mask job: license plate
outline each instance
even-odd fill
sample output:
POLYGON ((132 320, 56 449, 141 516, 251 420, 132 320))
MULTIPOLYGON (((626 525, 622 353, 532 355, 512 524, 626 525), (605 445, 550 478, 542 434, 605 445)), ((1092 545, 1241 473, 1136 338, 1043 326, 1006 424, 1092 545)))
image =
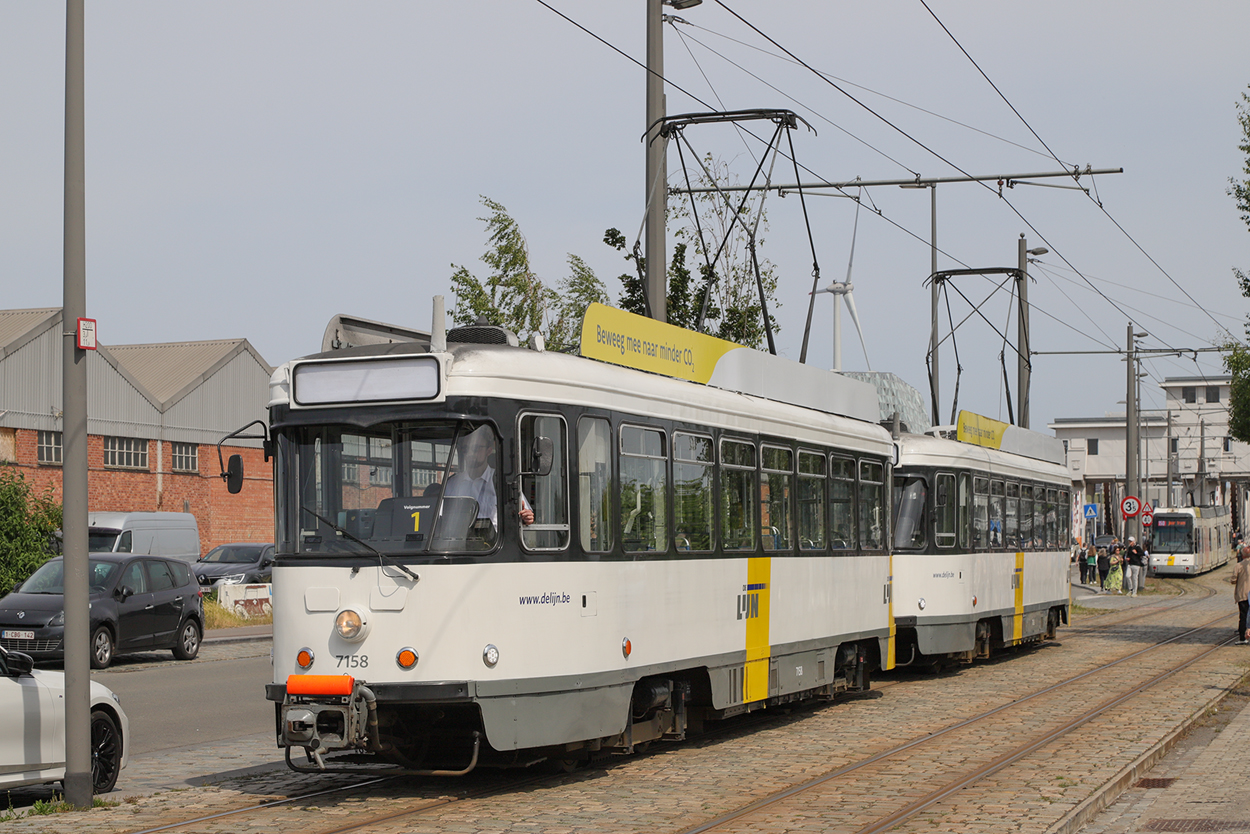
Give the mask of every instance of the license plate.
POLYGON ((29 640, 33 640, 35 635, 33 631, 21 631, 5 630, 0 633, 0 637, 6 639, 29 640))

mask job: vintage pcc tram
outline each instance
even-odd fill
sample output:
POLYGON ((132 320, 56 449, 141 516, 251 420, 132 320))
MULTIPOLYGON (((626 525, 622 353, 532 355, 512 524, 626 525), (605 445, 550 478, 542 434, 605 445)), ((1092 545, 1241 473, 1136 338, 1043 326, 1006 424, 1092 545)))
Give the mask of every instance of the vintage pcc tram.
POLYGON ((925 435, 903 434, 894 479, 893 585, 898 664, 938 664, 989 656, 992 650, 1050 638, 1060 623, 1067 623, 1069 607, 1070 479, 1059 440, 963 411, 956 427, 938 427, 925 435))
POLYGON ((1228 507, 1165 508, 1156 510, 1149 547, 1151 568, 1155 575, 1192 575, 1207 572, 1223 565, 1232 558, 1232 540, 1231 517, 1228 507))
MULTIPOLYGON (((892 442, 877 420, 876 392, 866 384, 595 304, 586 315, 581 357, 519 346, 508 332, 486 326, 443 331, 439 298, 429 345, 412 342, 344 349, 292 361, 275 370, 271 383, 269 447, 274 450, 278 556, 274 572, 274 679, 266 695, 276 703, 278 740, 295 769, 326 769, 327 753, 373 753, 412 772, 463 773, 476 764, 526 764, 547 758, 571 764, 598 753, 627 752, 656 738, 680 738, 703 722, 790 700, 867 687, 871 669, 892 666, 888 535, 892 442), (609 363, 630 363, 680 379, 609 363)), ((242 472, 232 460, 232 489, 242 472)))

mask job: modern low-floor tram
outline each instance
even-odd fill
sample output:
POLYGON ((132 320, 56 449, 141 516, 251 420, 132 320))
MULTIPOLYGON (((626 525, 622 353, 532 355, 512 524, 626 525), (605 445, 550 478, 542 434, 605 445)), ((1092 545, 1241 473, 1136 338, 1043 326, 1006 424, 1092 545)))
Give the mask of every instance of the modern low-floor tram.
POLYGON ((1228 507, 1161 508, 1155 511, 1148 547, 1152 574, 1180 576, 1201 574, 1222 566, 1233 558, 1231 515, 1228 507))

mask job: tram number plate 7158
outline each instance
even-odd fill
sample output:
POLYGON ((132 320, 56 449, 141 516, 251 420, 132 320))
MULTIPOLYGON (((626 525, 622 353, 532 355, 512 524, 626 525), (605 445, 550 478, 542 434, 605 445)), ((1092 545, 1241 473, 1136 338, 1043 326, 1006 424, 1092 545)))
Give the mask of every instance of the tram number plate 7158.
POLYGON ((368 655, 354 655, 337 655, 337 668, 364 668, 368 667, 368 655))

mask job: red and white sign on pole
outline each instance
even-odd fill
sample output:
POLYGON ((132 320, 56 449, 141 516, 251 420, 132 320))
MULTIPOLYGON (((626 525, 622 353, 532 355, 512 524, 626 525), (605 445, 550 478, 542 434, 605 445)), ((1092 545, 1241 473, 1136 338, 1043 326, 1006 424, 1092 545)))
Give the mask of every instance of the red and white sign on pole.
POLYGON ((1140 515, 1141 524, 1145 527, 1152 526, 1154 518, 1153 513, 1143 510, 1140 515))
POLYGON ((96 320, 89 318, 78 318, 76 332, 76 345, 79 350, 97 350, 96 331, 96 320))
POLYGON ((1122 499, 1120 507, 1123 515, 1126 519, 1137 516, 1141 512, 1142 508, 1140 500, 1134 496, 1127 496, 1122 499))

